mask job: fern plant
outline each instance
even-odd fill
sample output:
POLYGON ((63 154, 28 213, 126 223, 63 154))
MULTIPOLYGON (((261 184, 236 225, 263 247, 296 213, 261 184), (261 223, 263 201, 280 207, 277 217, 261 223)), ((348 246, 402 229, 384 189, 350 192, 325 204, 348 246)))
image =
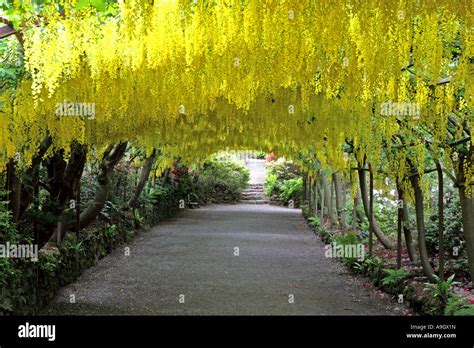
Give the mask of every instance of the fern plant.
POLYGON ((308 218, 308 223, 313 230, 316 230, 320 225, 321 221, 319 216, 312 216, 308 218))
POLYGON ((382 280, 382 285, 391 286, 399 284, 401 282, 408 277, 408 273, 402 268, 398 269, 384 269, 383 271, 387 274, 382 280))

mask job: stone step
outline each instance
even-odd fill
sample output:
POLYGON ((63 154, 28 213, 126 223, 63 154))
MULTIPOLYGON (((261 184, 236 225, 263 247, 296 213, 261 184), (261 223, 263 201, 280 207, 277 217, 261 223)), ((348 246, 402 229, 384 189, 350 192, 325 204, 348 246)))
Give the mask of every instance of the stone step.
POLYGON ((262 196, 254 196, 250 197, 244 197, 240 200, 245 201, 260 200, 265 200, 266 198, 262 196))
POLYGON ((265 204, 269 204, 269 200, 259 199, 257 200, 242 200, 241 203, 248 204, 261 205, 265 204))
POLYGON ((252 190, 247 189, 242 192, 255 193, 259 193, 264 192, 263 188, 262 190, 256 189, 250 189, 252 190))
POLYGON ((242 194, 245 195, 263 194, 264 194, 264 191, 243 191, 242 194))

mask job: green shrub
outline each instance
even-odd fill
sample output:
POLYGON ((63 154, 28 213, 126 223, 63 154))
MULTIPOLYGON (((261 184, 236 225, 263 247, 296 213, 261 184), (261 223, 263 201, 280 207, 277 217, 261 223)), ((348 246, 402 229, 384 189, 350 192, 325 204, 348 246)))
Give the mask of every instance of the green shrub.
POLYGON ((300 177, 300 172, 297 166, 291 161, 287 161, 283 158, 280 158, 275 161, 269 162, 267 165, 267 175, 272 174, 276 175, 279 180, 284 180, 295 179, 300 177))
POLYGON ((444 312, 445 315, 468 316, 474 316, 474 304, 469 303, 466 298, 461 298, 460 296, 452 294, 448 299, 444 312))
POLYGON ((308 218, 308 223, 310 227, 314 230, 315 230, 320 227, 320 222, 321 224, 320 217, 318 216, 312 216, 308 218))
POLYGON ((279 192, 279 187, 280 183, 278 180, 278 176, 275 174, 267 174, 264 185, 264 191, 267 196, 271 196, 273 194, 277 192, 279 192))
POLYGON ((327 227, 323 225, 321 225, 318 231, 320 235, 322 240, 325 244, 329 244, 332 243, 335 237, 334 233, 327 227))
POLYGON ((237 160, 227 157, 222 159, 215 157, 205 163, 200 173, 197 185, 202 187, 201 188, 200 194, 204 201, 209 201, 213 203, 228 203, 240 201, 242 191, 247 187, 250 175, 248 169, 237 160))
POLYGON ((295 206, 299 206, 301 201, 302 189, 302 178, 298 178, 296 179, 292 179, 284 180, 281 185, 280 188, 279 200, 287 204, 290 200, 293 201, 295 206))
POLYGON ((384 271, 384 264, 383 260, 376 256, 371 258, 367 258, 361 262, 355 262, 351 264, 351 268, 355 270, 358 273, 368 276, 372 279, 371 281, 372 285, 377 285, 381 283, 383 277, 384 271))
MULTIPOLYGON (((444 223, 445 231, 444 246, 445 250, 452 251, 454 247, 459 247, 460 241, 464 239, 463 235, 462 216, 460 203, 458 194, 449 190, 445 193, 447 197, 444 209, 444 223)), ((438 215, 437 206, 435 205, 431 212, 430 218, 427 222, 425 231, 427 248, 431 254, 437 253, 438 247, 438 215)), ((459 251, 461 257, 461 247, 459 251)))
MULTIPOLYGON (((347 233, 341 236, 336 237, 335 240, 336 244, 342 246, 350 245, 355 246, 361 244, 361 242, 358 237, 354 233, 350 232, 347 233)), ((358 257, 343 257, 342 259, 341 257, 341 262, 347 265, 351 265, 356 262, 358 261, 358 257)))
POLYGON ((293 201, 294 206, 298 207, 301 204, 303 187, 301 177, 297 166, 290 161, 287 161, 280 157, 278 160, 271 162, 267 165, 267 174, 264 186, 265 194, 270 197, 272 197, 282 204, 287 205, 289 201, 293 201))
POLYGON ((455 285, 454 276, 456 275, 452 274, 447 280, 441 278, 436 275, 433 275, 437 282, 434 284, 430 283, 426 283, 426 289, 430 290, 433 296, 434 297, 439 299, 443 308, 451 294, 453 285, 455 285))
POLYGON ((8 201, 5 200, 6 192, 0 190, 0 242, 8 241, 12 244, 18 240, 18 233, 15 226, 12 221, 12 214, 8 207, 8 201))

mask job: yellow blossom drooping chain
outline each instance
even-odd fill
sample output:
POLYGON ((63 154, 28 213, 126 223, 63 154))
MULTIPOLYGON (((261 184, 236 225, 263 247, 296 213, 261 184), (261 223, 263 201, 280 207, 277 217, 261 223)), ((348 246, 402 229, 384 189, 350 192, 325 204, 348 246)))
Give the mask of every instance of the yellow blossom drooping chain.
MULTIPOLYGON (((68 148, 72 140, 100 146, 123 140, 148 146, 165 145, 170 152, 187 161, 199 160, 216 151, 226 148, 260 148, 293 157, 311 147, 323 158, 325 164, 342 170, 349 163, 343 158, 342 146, 348 138, 353 142, 358 160, 365 156, 374 163, 379 162, 384 139, 389 139, 403 128, 408 133, 414 126, 429 129, 437 145, 446 141, 447 114, 454 113, 461 124, 469 124, 472 132, 474 34, 472 4, 465 0, 411 1, 352 1, 272 0, 243 2, 235 0, 199 1, 151 1, 120 1, 117 16, 100 16, 88 7, 77 11, 72 3, 64 2, 65 16, 51 9, 49 17, 28 22, 24 31, 25 64, 31 78, 23 81, 15 93, 15 103, 6 103, 0 121, 0 168, 19 151, 27 164, 35 152, 38 144, 48 131, 53 137, 55 148, 68 148)), ((420 158, 424 155, 422 145, 414 148, 420 158)))

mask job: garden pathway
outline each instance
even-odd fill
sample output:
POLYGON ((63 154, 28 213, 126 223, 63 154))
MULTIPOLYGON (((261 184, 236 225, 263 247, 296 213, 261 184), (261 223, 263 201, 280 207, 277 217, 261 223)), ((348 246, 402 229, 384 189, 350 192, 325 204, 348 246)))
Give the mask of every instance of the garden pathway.
POLYGON ((336 259, 326 259, 323 244, 306 225, 300 210, 266 205, 231 205, 213 205, 187 211, 180 217, 160 224, 147 232, 142 232, 129 244, 118 248, 94 267, 88 270, 75 282, 61 290, 44 314, 81 315, 175 315, 304 315, 308 314, 325 315, 401 315, 402 309, 394 300, 382 297, 366 287, 365 280, 353 276, 336 259), (70 303, 71 295, 74 295, 76 303, 70 303), (130 250, 130 256, 125 255, 126 250, 130 250))

